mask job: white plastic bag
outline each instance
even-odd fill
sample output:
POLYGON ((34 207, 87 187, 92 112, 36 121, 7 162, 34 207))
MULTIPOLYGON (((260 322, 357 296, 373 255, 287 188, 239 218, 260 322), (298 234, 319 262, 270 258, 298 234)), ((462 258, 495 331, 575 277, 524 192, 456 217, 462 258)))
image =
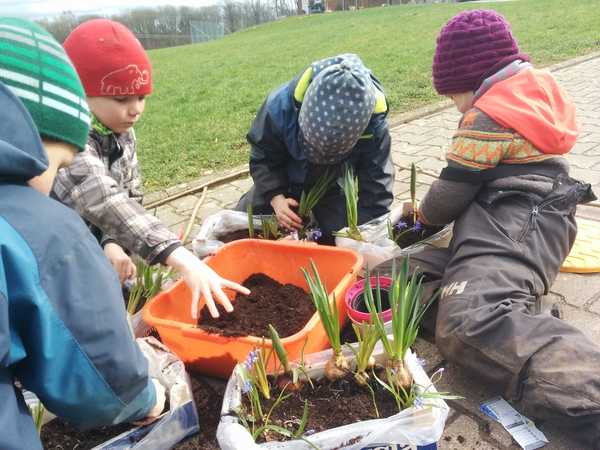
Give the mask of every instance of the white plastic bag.
POLYGON ((198 432, 199 428, 198 416, 189 379, 182 361, 166 347, 156 339, 151 337, 135 339, 149 362, 149 373, 152 378, 156 378, 166 389, 169 402, 169 410, 161 415, 159 419, 149 425, 136 427, 93 448, 92 450, 168 450, 183 439, 198 432))
MULTIPOLYGON (((394 224, 398 222, 402 215, 402 205, 399 205, 388 213, 372 220, 358 227, 364 240, 358 241, 346 237, 336 236, 335 240, 336 246, 354 250, 362 255, 364 259, 363 268, 372 268, 395 257, 400 257, 416 253, 429 246, 441 247, 446 246, 451 236, 451 226, 446 226, 441 230, 435 234, 417 243, 405 248, 400 248, 393 240, 388 237, 388 223, 394 224)), ((348 228, 343 228, 340 232, 345 232, 348 228)))
MULTIPOLYGON (((195 254, 200 258, 208 256, 215 253, 224 243, 219 239, 224 235, 231 232, 248 229, 248 216, 245 212, 230 210, 222 210, 204 219, 200 229, 196 236, 192 242, 192 248, 195 254)), ((261 230, 261 218, 266 216, 254 215, 253 220, 255 230, 261 230)))
MULTIPOLYGON (((441 399, 428 399, 423 407, 410 407, 390 417, 359 422, 323 431, 306 437, 313 445, 322 450, 356 450, 378 448, 404 448, 409 445, 411 449, 433 450, 437 448, 436 444, 443 432, 449 409, 446 403, 441 399)), ((239 423, 236 415, 242 400, 242 381, 237 366, 227 384, 221 412, 221 419, 217 432, 217 439, 222 450, 255 450, 268 449, 309 450, 314 448, 304 441, 298 440, 255 444, 249 432, 239 423)), ((319 378, 323 376, 325 364, 332 354, 331 349, 309 355, 304 359, 310 378, 319 378)), ((405 357, 405 362, 415 381, 420 386, 429 387, 428 391, 435 391, 428 376, 418 363, 415 355, 409 350, 405 357)), ((376 360, 383 361, 384 354, 382 345, 379 341, 373 354, 376 360)), ((347 349, 343 351, 350 361, 354 361, 354 354, 347 349)))

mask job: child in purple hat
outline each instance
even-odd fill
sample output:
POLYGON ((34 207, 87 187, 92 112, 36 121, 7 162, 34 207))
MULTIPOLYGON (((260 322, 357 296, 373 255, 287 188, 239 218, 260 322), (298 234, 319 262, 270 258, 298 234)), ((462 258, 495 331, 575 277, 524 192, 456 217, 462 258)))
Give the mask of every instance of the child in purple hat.
POLYGON ((514 401, 526 416, 572 428, 587 444, 600 445, 600 348, 574 327, 558 318, 559 314, 539 313, 542 297, 547 294, 576 237, 576 205, 595 199, 590 186, 568 177, 569 167, 564 155, 574 146, 578 134, 574 104, 549 73, 535 69, 520 49, 505 18, 492 10, 462 11, 444 26, 438 38, 433 65, 433 82, 438 93, 452 99, 463 116, 447 154, 447 165, 420 204, 418 215, 423 223, 440 225, 454 222, 453 237, 448 249, 430 249, 411 257, 411 265, 421 267, 441 290, 435 332, 437 345, 445 358, 458 364, 497 387, 499 393, 514 401))

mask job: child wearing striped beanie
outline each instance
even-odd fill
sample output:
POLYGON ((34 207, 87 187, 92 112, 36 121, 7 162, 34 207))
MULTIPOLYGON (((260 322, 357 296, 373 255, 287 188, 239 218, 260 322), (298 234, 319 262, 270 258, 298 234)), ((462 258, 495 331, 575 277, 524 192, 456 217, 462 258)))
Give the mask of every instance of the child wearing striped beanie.
POLYGON ((72 160, 76 152, 81 152, 85 148, 90 122, 90 114, 83 90, 77 74, 61 46, 42 28, 24 20, 13 18, 0 18, 0 80, 26 107, 43 140, 48 157, 48 165, 47 170, 30 180, 30 184, 47 194, 58 169, 69 164, 72 160))
POLYGON ((124 312, 121 289, 113 269, 80 217, 72 210, 40 193, 47 194, 57 168, 68 165, 85 148, 90 120, 83 89, 76 73, 60 45, 42 28, 25 20, 0 17, 0 398, 2 402, 0 448, 42 450, 42 445, 20 387, 35 393, 49 410, 78 427, 89 428, 157 417, 163 411, 165 401, 164 388, 149 376, 147 362, 132 336, 124 312))
POLYGON ((60 171, 53 187, 52 196, 76 210, 88 224, 102 245, 107 256, 119 274, 122 282, 135 275, 135 267, 129 255, 137 254, 151 264, 161 263, 172 267, 182 274, 192 292, 192 316, 196 317, 199 294, 202 290, 211 315, 218 316, 211 291, 228 312, 234 309, 221 288, 225 286, 246 293, 247 289, 220 277, 185 248, 179 239, 159 219, 143 208, 142 178, 137 156, 136 139, 132 128, 144 112, 146 96, 152 92, 152 69, 147 54, 134 34, 121 23, 105 19, 94 19, 83 23, 73 30, 65 40, 64 47, 82 81, 92 115, 92 125, 85 150, 76 157, 71 166, 60 171))

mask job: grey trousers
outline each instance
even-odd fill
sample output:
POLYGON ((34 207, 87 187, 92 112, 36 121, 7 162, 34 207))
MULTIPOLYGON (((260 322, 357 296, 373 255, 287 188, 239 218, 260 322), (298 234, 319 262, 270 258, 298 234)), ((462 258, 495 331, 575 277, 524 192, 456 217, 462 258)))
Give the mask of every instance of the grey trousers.
MULTIPOLYGON (((411 267, 420 269, 426 275, 428 292, 441 289, 434 328, 436 343, 443 356, 497 386, 506 398, 516 402, 524 415, 571 429, 577 433, 590 448, 600 449, 600 348, 573 326, 548 314, 535 314, 537 302, 547 293, 571 247, 576 236, 575 205, 594 197, 589 186, 565 177, 555 184, 554 191, 544 199, 512 192, 483 192, 454 224, 454 235, 448 249, 428 249, 411 257, 411 267)), ((380 273, 389 273, 393 262, 389 260, 375 269, 380 273)))

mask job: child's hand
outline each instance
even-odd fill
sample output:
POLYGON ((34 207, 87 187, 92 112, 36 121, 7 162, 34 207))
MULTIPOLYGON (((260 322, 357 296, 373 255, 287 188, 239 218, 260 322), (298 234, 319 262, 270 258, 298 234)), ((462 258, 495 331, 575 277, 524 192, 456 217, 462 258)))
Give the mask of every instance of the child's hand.
POLYGON ((287 198, 280 194, 272 198, 271 205, 274 211, 279 224, 284 228, 290 230, 299 229, 303 226, 301 218, 290 208, 292 207, 299 207, 298 202, 292 198, 287 198))
POLYGON ((118 273, 121 285, 125 280, 136 277, 136 267, 129 256, 124 251, 122 247, 113 242, 109 242, 104 247, 104 252, 112 265, 118 273))
POLYGON ((153 384, 155 389, 156 399, 155 405, 153 407, 148 413, 145 418, 138 421, 133 422, 134 425, 140 426, 144 426, 149 424, 155 421, 162 413, 165 407, 166 399, 166 390, 159 381, 155 378, 150 378, 153 384))
POLYGON ((182 274, 184 280, 192 292, 191 315, 195 321, 198 317, 198 306, 200 294, 204 297, 205 303, 211 315, 216 318, 219 314, 214 301, 213 294, 217 301, 224 307, 227 312, 233 311, 233 307, 222 288, 229 288, 248 296, 250 292, 248 289, 238 284, 220 277, 216 272, 183 247, 179 247, 169 255, 165 263, 182 274))

